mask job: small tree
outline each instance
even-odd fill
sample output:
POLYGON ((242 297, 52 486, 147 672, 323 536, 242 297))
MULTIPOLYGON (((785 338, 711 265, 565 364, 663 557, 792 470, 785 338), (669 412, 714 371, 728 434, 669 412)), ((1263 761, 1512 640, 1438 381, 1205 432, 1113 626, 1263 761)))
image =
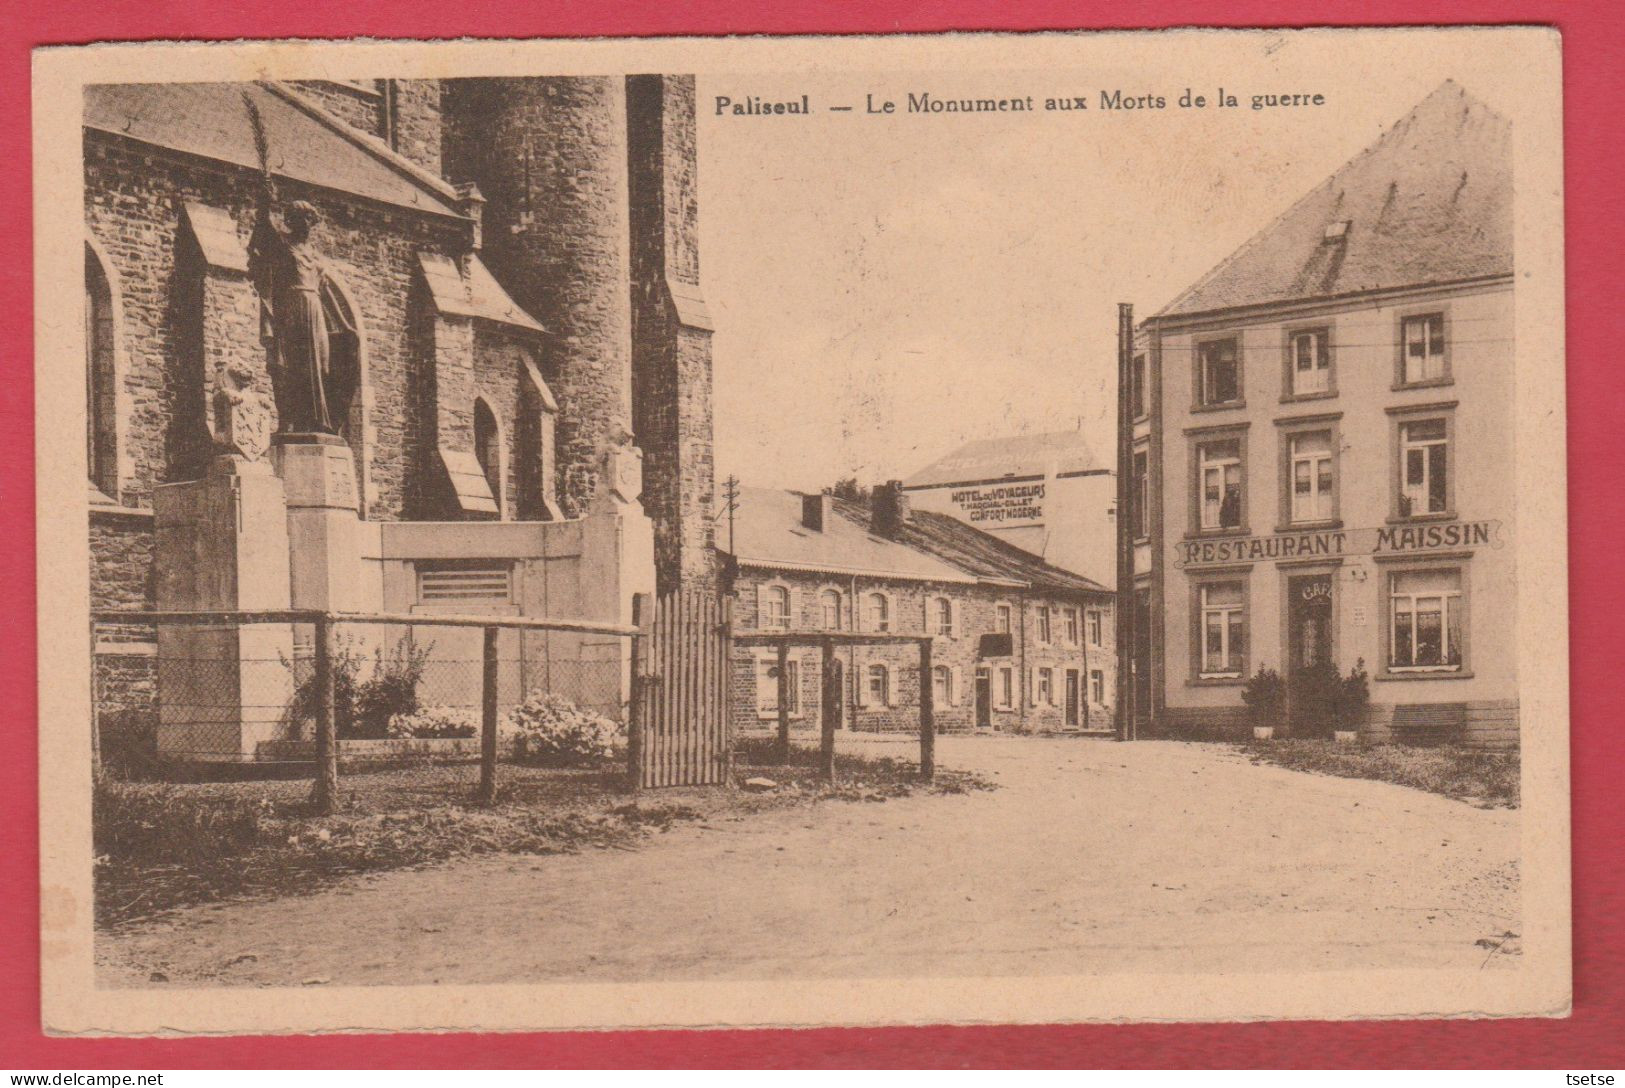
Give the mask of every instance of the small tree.
MULTIPOLYGON (((355 639, 339 635, 331 658, 335 730, 340 739, 388 737, 390 720, 397 715, 410 715, 418 709, 417 692, 433 643, 417 646, 409 637, 403 637, 386 656, 381 648, 375 649, 372 676, 360 680, 364 658, 358 650, 355 639)), ((299 678, 289 715, 292 729, 303 731, 303 723, 317 716, 317 688, 313 662, 307 660, 291 661, 283 657, 283 664, 299 678)))
POLYGON ((1250 723, 1255 727, 1276 728, 1283 725, 1286 691, 1285 684, 1279 673, 1261 664, 1253 676, 1249 678, 1242 692, 1243 703, 1248 707, 1250 723))
POLYGON ((381 647, 375 649, 373 675, 355 687, 352 736, 367 738, 382 738, 390 735, 390 722, 395 717, 412 715, 419 710, 418 690, 434 643, 419 645, 409 637, 402 637, 386 656, 381 647))

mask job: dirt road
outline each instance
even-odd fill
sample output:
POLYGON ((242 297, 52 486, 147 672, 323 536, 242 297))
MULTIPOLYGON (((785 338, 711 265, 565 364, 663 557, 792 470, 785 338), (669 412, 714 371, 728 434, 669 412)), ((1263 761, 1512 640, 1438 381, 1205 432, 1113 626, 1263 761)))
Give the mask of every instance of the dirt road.
POLYGON ((1519 928, 1517 811, 1487 811, 1408 788, 1251 765, 1230 748, 1175 743, 948 737, 939 742, 940 765, 978 768, 1001 784, 997 791, 876 803, 830 803, 729 823, 678 827, 635 851, 596 850, 573 856, 489 857, 420 870, 353 878, 314 895, 201 907, 99 941, 102 985, 197 984, 287 985, 317 979, 335 984, 788 977, 847 975, 1071 973, 1148 970, 1262 970, 1510 963, 1475 942, 1519 928))

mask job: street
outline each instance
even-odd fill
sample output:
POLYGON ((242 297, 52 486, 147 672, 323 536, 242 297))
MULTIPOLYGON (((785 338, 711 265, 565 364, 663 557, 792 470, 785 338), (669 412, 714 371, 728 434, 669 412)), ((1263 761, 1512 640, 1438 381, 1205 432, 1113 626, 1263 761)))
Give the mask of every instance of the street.
MULTIPOLYGON (((566 979, 612 980, 921 975, 987 975, 1507 966, 1518 960, 1477 942, 1519 930, 1518 811, 1487 810, 1387 783, 1317 776, 1248 763, 1234 748, 1203 744, 951 736, 938 739, 939 766, 976 769, 999 783, 999 790, 871 803, 831 802, 733 822, 681 825, 634 850, 592 850, 569 856, 496 856, 343 880, 314 895, 198 907, 97 940, 101 985, 230 985, 497 983, 566 979)), ((913 758, 909 742, 841 736, 842 747, 913 758)))

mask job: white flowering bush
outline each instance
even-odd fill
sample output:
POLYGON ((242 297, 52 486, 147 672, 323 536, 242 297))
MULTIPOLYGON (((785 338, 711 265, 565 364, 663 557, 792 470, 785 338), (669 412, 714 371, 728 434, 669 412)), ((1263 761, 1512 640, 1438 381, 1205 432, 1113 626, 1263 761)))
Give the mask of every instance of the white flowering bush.
POLYGON ((399 739, 467 738, 478 736, 481 724, 481 711, 476 708, 456 706, 427 706, 408 714, 396 714, 389 719, 388 737, 399 739))
POLYGON ((614 755, 614 742, 620 731, 619 725, 608 717, 580 707, 561 696, 544 692, 511 709, 503 720, 504 732, 513 738, 517 757, 526 762, 559 767, 594 765, 612 759, 614 755))

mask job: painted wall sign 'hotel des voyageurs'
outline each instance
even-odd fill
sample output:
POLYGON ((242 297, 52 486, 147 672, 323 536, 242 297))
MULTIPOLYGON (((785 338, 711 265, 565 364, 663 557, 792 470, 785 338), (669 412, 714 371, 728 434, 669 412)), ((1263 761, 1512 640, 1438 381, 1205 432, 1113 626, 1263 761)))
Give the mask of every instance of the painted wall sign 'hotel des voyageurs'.
POLYGON ((1514 746, 1519 736, 1514 610, 1514 492, 1506 465, 1513 452, 1513 272, 1510 125, 1451 81, 1446 82, 1367 148, 1134 332, 1124 384, 1133 437, 1124 451, 1127 489, 1124 554, 1132 553, 1133 631, 1127 645, 1130 728, 1141 732, 1246 730, 1242 688, 1260 666, 1278 670, 1292 689, 1311 666, 1330 662, 1343 674, 1362 662, 1372 680, 1366 739, 1444 736, 1483 746, 1514 746))

